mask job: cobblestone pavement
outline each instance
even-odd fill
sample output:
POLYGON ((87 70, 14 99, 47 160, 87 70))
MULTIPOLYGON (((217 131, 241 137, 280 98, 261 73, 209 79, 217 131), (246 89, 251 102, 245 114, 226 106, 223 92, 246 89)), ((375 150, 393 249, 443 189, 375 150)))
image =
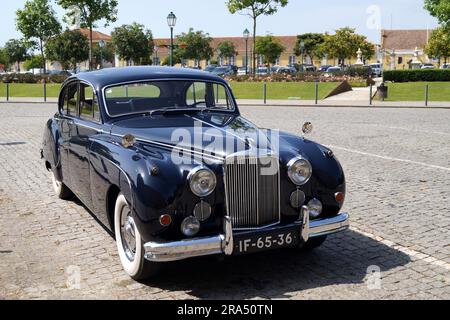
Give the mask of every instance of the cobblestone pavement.
POLYGON ((279 128, 298 134, 304 121, 313 121, 315 128, 312 139, 332 147, 344 166, 348 181, 348 197, 344 208, 352 214, 352 230, 331 237, 323 247, 311 253, 300 253, 289 250, 228 259, 220 261, 210 257, 170 264, 158 279, 142 284, 130 280, 121 269, 113 238, 104 230, 80 203, 62 201, 53 196, 49 176, 38 156, 44 125, 55 109, 50 105, 0 104, 0 230, 0 299, 44 299, 48 298, 115 299, 349 299, 450 299, 449 272, 450 207, 449 203, 450 179, 450 112, 446 110, 319 108, 244 107, 242 113, 261 127, 279 128), (81 278, 79 289, 70 287, 78 270, 81 278))

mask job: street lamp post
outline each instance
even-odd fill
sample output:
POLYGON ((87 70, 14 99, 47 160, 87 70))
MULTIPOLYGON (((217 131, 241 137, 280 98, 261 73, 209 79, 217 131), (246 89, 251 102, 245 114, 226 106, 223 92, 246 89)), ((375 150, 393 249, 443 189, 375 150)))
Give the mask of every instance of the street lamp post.
POLYGON ((100 69, 103 69, 103 49, 105 48, 106 44, 104 40, 102 40, 99 42, 100 52, 100 57, 101 55, 100 64, 100 69))
POLYGON ((246 71, 246 75, 248 75, 248 40, 250 36, 250 33, 248 29, 245 29, 243 35, 245 40, 246 46, 246 50, 245 63, 246 71))
POLYGON ((170 66, 173 66, 173 50, 174 46, 173 35, 173 30, 176 24, 177 18, 173 12, 172 12, 168 15, 167 19, 168 25, 170 28, 171 32, 171 36, 170 53, 170 66))
POLYGON ((300 43, 301 52, 302 58, 302 64, 301 66, 303 73, 305 69, 304 66, 304 56, 305 42, 302 40, 300 43))

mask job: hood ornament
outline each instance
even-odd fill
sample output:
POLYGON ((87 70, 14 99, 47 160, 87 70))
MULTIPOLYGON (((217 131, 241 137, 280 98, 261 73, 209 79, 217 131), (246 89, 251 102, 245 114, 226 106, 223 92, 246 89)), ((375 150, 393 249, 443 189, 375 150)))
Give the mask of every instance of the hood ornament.
POLYGON ((306 135, 307 135, 312 133, 314 128, 312 123, 311 122, 307 122, 303 125, 302 130, 303 134, 306 135))
POLYGON ((136 140, 135 136, 134 136, 130 134, 126 134, 122 139, 122 143, 123 147, 127 148, 131 148, 132 147, 136 144, 136 140))

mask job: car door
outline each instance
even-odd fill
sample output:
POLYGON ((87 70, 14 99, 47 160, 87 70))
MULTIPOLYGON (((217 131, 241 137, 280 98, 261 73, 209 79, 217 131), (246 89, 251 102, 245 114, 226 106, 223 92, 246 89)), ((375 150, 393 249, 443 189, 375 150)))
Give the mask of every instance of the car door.
POLYGON ((70 135, 70 150, 69 154, 70 162, 70 177, 72 184, 73 191, 86 206, 92 209, 92 196, 91 183, 90 146, 92 142, 91 138, 98 133, 102 129, 100 119, 98 104, 94 89, 88 83, 80 82, 78 86, 78 108, 79 112, 78 116, 71 125, 70 135))
POLYGON ((74 81, 67 84, 63 89, 60 101, 60 112, 56 119, 58 123, 59 131, 59 136, 58 141, 61 171, 62 175, 62 181, 72 190, 72 183, 70 175, 70 166, 71 166, 69 154, 70 154, 70 147, 71 131, 73 127, 74 120, 78 114, 77 108, 78 94, 78 81, 74 81))

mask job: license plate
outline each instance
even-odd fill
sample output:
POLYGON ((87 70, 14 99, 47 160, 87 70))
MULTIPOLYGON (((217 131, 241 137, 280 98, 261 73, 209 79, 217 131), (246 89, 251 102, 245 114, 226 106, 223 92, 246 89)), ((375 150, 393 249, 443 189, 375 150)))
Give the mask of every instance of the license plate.
POLYGON ((282 230, 272 230, 255 233, 237 234, 234 238, 234 254, 238 255, 278 249, 292 247, 299 245, 300 241, 300 227, 291 228, 282 230))

